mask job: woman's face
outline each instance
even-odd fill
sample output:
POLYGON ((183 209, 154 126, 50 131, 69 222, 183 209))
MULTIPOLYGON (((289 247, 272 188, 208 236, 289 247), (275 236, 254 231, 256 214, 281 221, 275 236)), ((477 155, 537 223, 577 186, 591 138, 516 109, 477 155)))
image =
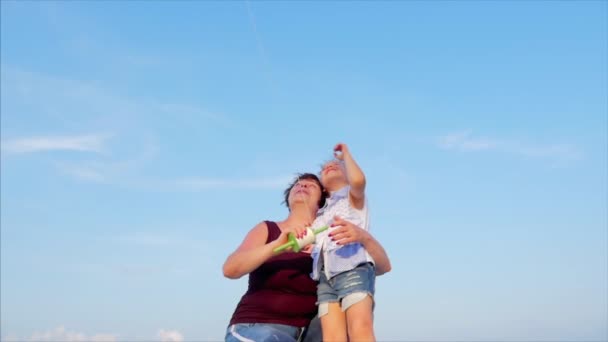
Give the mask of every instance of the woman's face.
POLYGON ((322 194, 320 185, 316 181, 312 179, 301 179, 293 186, 290 192, 289 199, 290 206, 299 201, 308 203, 309 208, 313 206, 317 207, 322 194))

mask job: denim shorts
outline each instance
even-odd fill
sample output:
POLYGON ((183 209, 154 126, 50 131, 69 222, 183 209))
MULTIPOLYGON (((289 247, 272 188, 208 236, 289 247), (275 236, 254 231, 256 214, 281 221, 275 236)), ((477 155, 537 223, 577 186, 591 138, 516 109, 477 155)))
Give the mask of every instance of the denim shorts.
POLYGON ((225 342, 261 342, 265 341, 282 342, 297 342, 304 329, 297 327, 288 325, 269 323, 237 323, 229 326, 226 331, 225 342))
POLYGON ((373 298, 375 291, 375 267, 370 263, 364 263, 349 271, 346 271, 335 276, 328 280, 324 272, 320 272, 320 276, 319 283, 317 287, 317 292, 319 308, 319 316, 323 316, 326 312, 322 304, 333 302, 341 302, 342 311, 346 311, 350 305, 354 304, 369 295, 373 298), (350 296, 356 294, 358 296, 350 296))

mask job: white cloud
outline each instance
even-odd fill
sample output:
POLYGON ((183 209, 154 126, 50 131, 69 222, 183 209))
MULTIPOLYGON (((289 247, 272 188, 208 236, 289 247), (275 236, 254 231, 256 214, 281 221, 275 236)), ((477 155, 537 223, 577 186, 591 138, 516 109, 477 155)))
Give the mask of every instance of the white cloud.
POLYGON ((64 326, 60 326, 54 329, 44 332, 37 332, 32 335, 27 341, 38 342, 55 342, 59 341, 66 342, 112 342, 117 341, 117 336, 112 334, 97 334, 89 336, 83 333, 79 332, 69 331, 64 328, 64 326))
POLYGON ((512 143, 505 143, 505 149, 511 151, 516 152, 523 155, 535 157, 559 157, 569 159, 581 159, 581 152, 573 146, 566 144, 557 144, 542 146, 538 146, 526 145, 519 143, 512 142, 512 143))
MULTIPOLYGON (((42 332, 35 332, 28 338, 20 338, 14 335, 7 335, 2 337, 1 340, 4 341, 51 342, 114 342, 118 341, 118 335, 114 334, 96 334, 90 335, 80 332, 67 330, 64 326, 55 327, 57 328, 42 332)), ((184 340, 183 334, 176 330, 170 330, 160 329, 157 333, 156 337, 162 342, 183 342, 184 340)))
POLYGON ((462 132, 457 132, 449 134, 439 138, 438 144, 441 148, 448 149, 454 149, 462 151, 469 151, 486 150, 496 148, 497 144, 496 142, 485 138, 474 138, 470 137, 470 131, 466 131, 462 132))
POLYGON ((193 191, 211 189, 281 189, 286 187, 293 178, 293 176, 276 176, 278 177, 251 179, 230 179, 208 178, 187 178, 174 181, 176 187, 182 190, 189 190, 193 191))
POLYGON ((515 154, 532 157, 560 159, 561 160, 573 160, 582 158, 582 153, 575 147, 568 144, 560 144, 540 145, 511 140, 502 140, 483 137, 473 137, 470 130, 451 133, 438 138, 437 145, 441 148, 447 150, 454 150, 463 152, 486 151, 495 151, 515 154))
MULTIPOLYGON (((133 233, 117 236, 116 242, 145 247, 160 248, 172 247, 173 248, 182 250, 186 248, 193 248, 200 249, 207 242, 194 239, 190 236, 182 236, 172 233, 156 233, 148 231, 134 231, 133 233)), ((173 225, 172 230, 174 231, 177 229, 173 225)))
POLYGON ((22 138, 5 141, 2 142, 1 147, 3 152, 12 153, 28 153, 50 151, 67 151, 94 152, 98 153, 103 152, 105 142, 109 136, 102 134, 92 134, 88 135, 64 136, 43 136, 22 138))
POLYGON ((255 38, 257 47, 261 57, 267 68, 269 64, 265 48, 260 35, 258 31, 255 16, 251 7, 250 0, 245 2, 250 21, 255 38))
POLYGON ((6 64, 1 64, 1 91, 3 102, 3 115, 16 117, 20 113, 26 114, 30 119, 29 127, 58 129, 62 127, 69 127, 73 129, 84 129, 88 127, 102 127, 110 122, 114 127, 126 122, 133 113, 137 113, 140 108, 137 103, 123 97, 111 93, 93 82, 68 79, 22 70, 6 64))
POLYGON ((8 335, 6 336, 2 336, 0 339, 3 342, 20 342, 24 340, 19 338, 15 335, 8 335))
POLYGON ((53 159, 51 163, 63 173, 80 180, 156 190, 175 187, 171 180, 148 180, 136 172, 157 156, 160 143, 156 141, 160 128, 157 120, 170 116, 174 125, 199 132, 213 127, 231 125, 230 119, 220 113, 210 112, 195 104, 183 103, 170 103, 151 98, 139 98, 127 97, 93 81, 74 80, 25 70, 6 64, 0 64, 1 74, 2 111, 4 116, 11 118, 8 122, 18 122, 17 113, 28 113, 28 129, 56 131, 63 129, 79 132, 91 132, 95 134, 28 136, 28 132, 12 132, 11 128, 21 126, 17 125, 3 127, 3 138, 9 133, 14 139, 1 141, 2 155, 58 151, 71 151, 93 153, 90 160, 53 159), (110 135, 98 132, 112 132, 113 150, 107 145, 110 135))
POLYGON ((122 236, 118 238, 119 241, 131 244, 143 246, 158 247, 165 247, 176 244, 176 239, 166 236, 158 234, 144 233, 133 233, 133 234, 122 236))
POLYGON ((64 173, 80 180, 93 182, 118 183, 123 182, 126 175, 135 170, 136 170, 149 161, 153 159, 156 154, 156 148, 151 142, 145 142, 138 154, 130 158, 118 161, 114 160, 109 161, 100 159, 99 160, 75 162, 64 162, 60 161, 54 163, 57 168, 64 173))
POLYGON ((158 156, 158 151, 156 118, 170 117, 174 125, 191 129, 211 129, 218 126, 226 127, 237 124, 221 113, 210 112, 195 104, 162 102, 152 99, 130 98, 114 92, 101 84, 89 81, 73 80, 19 69, 10 65, 2 64, 2 98, 10 99, 2 106, 9 111, 28 112, 34 123, 47 123, 37 128, 57 130, 67 126, 72 131, 90 131, 93 127, 95 134, 21 137, 1 142, 2 154, 21 154, 38 152, 67 151, 87 152, 86 159, 64 159, 60 156, 51 160, 51 164, 64 174, 81 181, 109 184, 154 191, 201 191, 209 189, 283 189, 293 177, 285 176, 255 179, 230 179, 197 177, 187 178, 149 179, 142 168, 158 156), (108 143, 110 135, 98 132, 111 132, 113 149, 108 143))
POLYGON ((179 332, 175 330, 168 330, 160 329, 157 335, 159 337, 161 342, 181 342, 184 340, 183 335, 179 332))
POLYGON ((209 121, 224 127, 228 127, 234 125, 234 123, 227 116, 212 112, 206 111, 199 107, 190 105, 170 103, 166 103, 157 105, 159 111, 170 116, 184 125, 191 126, 196 126, 200 119, 204 118, 209 121))
POLYGON ((188 129, 196 124, 209 123, 224 125, 232 124, 230 118, 220 113, 207 111, 196 103, 172 103, 152 98, 138 98, 126 96, 111 89, 98 82, 72 79, 28 71, 6 64, 0 64, 2 85, 1 90, 3 102, 3 115, 16 115, 21 112, 27 113, 33 120, 29 127, 36 127, 40 122, 40 128, 49 126, 78 128, 89 127, 103 127, 112 131, 127 131, 136 133, 151 129, 156 119, 170 115, 172 122, 188 129))
POLYGON ((57 166, 61 171, 74 177, 78 179, 89 181, 98 182, 102 182, 107 179, 107 175, 97 170, 86 165, 73 165, 58 163, 57 166))

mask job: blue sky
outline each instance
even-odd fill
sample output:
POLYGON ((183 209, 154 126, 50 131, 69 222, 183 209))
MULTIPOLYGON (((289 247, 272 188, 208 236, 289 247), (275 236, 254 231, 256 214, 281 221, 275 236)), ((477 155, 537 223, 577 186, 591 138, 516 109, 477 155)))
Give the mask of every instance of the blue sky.
POLYGON ((296 172, 315 171, 337 142, 346 142, 367 176, 373 232, 391 256, 393 271, 377 280, 376 330, 378 341, 608 341, 608 147, 608 9, 605 1, 263 2, 25 2, 1 1, 1 220, 0 335, 3 341, 222 341, 225 327, 248 282, 222 277, 221 265, 251 227, 262 220, 285 218, 281 192, 296 172))

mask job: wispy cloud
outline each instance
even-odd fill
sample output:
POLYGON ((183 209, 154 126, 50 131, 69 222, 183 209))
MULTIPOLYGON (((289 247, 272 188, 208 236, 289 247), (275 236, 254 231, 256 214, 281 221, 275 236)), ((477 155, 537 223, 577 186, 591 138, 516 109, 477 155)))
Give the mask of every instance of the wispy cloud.
POLYGON ((271 84, 271 86, 275 87, 276 83, 272 74, 272 71, 270 67, 270 64, 267 53, 257 28, 257 25, 255 16, 249 0, 246 0, 245 3, 252 28, 255 37, 256 43, 257 48, 260 56, 267 71, 266 76, 267 74, 268 80, 271 84))
POLYGON ((110 137, 105 134, 89 134, 87 135, 65 136, 40 136, 14 139, 6 141, 2 141, 1 148, 3 152, 16 154, 23 153, 28 153, 54 151, 67 151, 90 152, 101 153, 104 149, 104 143, 110 137))
POLYGON ((487 150, 491 149, 496 148, 498 142, 485 138, 475 138, 471 137, 470 131, 465 131, 461 132, 452 133, 448 134, 439 138, 438 141, 439 146, 444 149, 451 149, 463 151, 472 151, 487 150))
POLYGON ((67 151, 91 153, 87 160, 60 157, 52 159, 52 165, 63 173, 76 179, 91 182, 114 184, 143 188, 165 188, 170 180, 155 181, 146 179, 142 167, 158 155, 160 143, 158 137, 164 137, 163 125, 159 125, 157 120, 170 116, 174 127, 181 127, 186 134, 202 134, 206 131, 235 124, 225 115, 207 110, 195 104, 160 101, 156 98, 138 98, 128 97, 104 87, 102 83, 83 80, 76 80, 25 70, 6 64, 0 64, 3 119, 2 135, 4 139, 8 135, 15 139, 1 141, 2 156, 40 152, 67 151), (32 123, 27 129, 46 130, 56 133, 61 129, 79 132, 92 132, 92 134, 72 135, 49 135, 31 136, 27 133, 11 130, 22 125, 10 123, 19 122, 17 113, 26 113, 32 123), (108 145, 111 136, 112 146, 108 145), (103 134, 98 131, 111 133, 103 134))
POLYGON ((235 123, 226 116, 218 113, 207 111, 199 107, 185 104, 165 103, 157 105, 159 111, 178 120, 185 125, 192 126, 200 123, 200 119, 203 118, 220 126, 227 127, 233 126, 235 123))
MULTIPOLYGON (((157 233, 144 230, 118 236, 115 240, 120 243, 124 243, 136 246, 158 248, 156 247, 164 248, 169 247, 177 249, 198 248, 209 244, 205 241, 200 241, 192 238, 192 236, 181 236, 177 234, 157 233)), ((171 229, 175 230, 175 226, 171 229)))
POLYGON ((81 180, 100 183, 108 181, 108 174, 97 168, 89 165, 82 164, 78 165, 74 164, 58 163, 56 165, 58 169, 64 173, 73 177, 81 180))
POLYGON ((470 130, 465 131, 455 132, 442 136, 437 139, 437 145, 441 148, 447 150, 453 150, 462 152, 493 151, 516 154, 531 157, 550 158, 562 160, 576 160, 582 158, 582 154, 580 150, 569 144, 553 144, 545 145, 535 144, 513 140, 505 140, 483 137, 477 137, 473 136, 470 130))
POLYGON ((96 334, 89 336, 84 333, 66 330, 63 325, 56 328, 45 332, 37 332, 32 335, 27 341, 36 342, 54 342, 58 341, 73 342, 113 342, 117 341, 117 335, 109 334, 96 334))
MULTIPOLYGON (((57 326, 59 327, 43 332, 35 332, 28 338, 21 338, 14 335, 6 335, 1 338, 2 341, 27 342, 109 342, 114 342, 118 341, 118 334, 96 334, 90 335, 80 332, 67 330, 64 326, 57 326)), ((184 342, 184 337, 182 333, 176 330, 171 330, 159 329, 156 335, 157 340, 161 342, 184 342)))
POLYGON ((160 330, 159 330, 157 335, 160 339, 161 342, 182 342, 184 339, 183 335, 178 331, 174 330, 166 330, 162 329, 160 330))
POLYGON ((275 177, 269 178, 245 179, 231 179, 209 178, 187 178, 176 180, 172 182, 177 189, 193 191, 211 189, 280 189, 286 187, 289 182, 293 179, 293 176, 279 176, 275 177))
POLYGON ((218 126, 225 127, 238 124, 225 115, 207 110, 194 104, 165 102, 154 99, 129 98, 105 88, 99 83, 80 80, 73 80, 25 70, 1 63, 2 75, 2 97, 10 100, 3 105, 11 111, 27 111, 34 122, 45 122, 49 124, 39 127, 56 131, 64 126, 73 131, 86 131, 92 127, 112 134, 104 134, 94 131, 90 134, 68 135, 26 136, 0 142, 3 154, 20 154, 40 152, 63 151, 86 152, 86 159, 78 159, 58 157, 51 160, 51 165, 64 174, 81 181, 117 185, 151 191, 202 191, 210 189, 282 189, 293 177, 286 176, 246 179, 207 178, 203 177, 154 179, 147 176, 143 168, 158 156, 160 143, 156 140, 163 133, 155 120, 170 115, 174 124, 196 135, 218 126))
POLYGON ((157 153, 157 147, 152 141, 144 141, 142 146, 136 155, 120 160, 112 160, 102 159, 74 162, 58 161, 54 162, 54 166, 62 172, 79 180, 91 182, 104 183, 125 183, 128 175, 139 168, 146 163, 153 159, 157 153))
POLYGON ((45 122, 49 126, 78 128, 87 127, 111 127, 111 131, 120 131, 139 132, 152 129, 156 119, 170 115, 173 122, 189 129, 193 123, 213 123, 214 125, 227 126, 234 124, 229 117, 221 113, 209 111, 195 103, 176 103, 153 97, 132 97, 116 92, 99 82, 73 79, 25 70, 6 64, 0 64, 2 85, 1 90, 3 102, 3 115, 18 115, 12 112, 26 112, 36 122, 45 122))

